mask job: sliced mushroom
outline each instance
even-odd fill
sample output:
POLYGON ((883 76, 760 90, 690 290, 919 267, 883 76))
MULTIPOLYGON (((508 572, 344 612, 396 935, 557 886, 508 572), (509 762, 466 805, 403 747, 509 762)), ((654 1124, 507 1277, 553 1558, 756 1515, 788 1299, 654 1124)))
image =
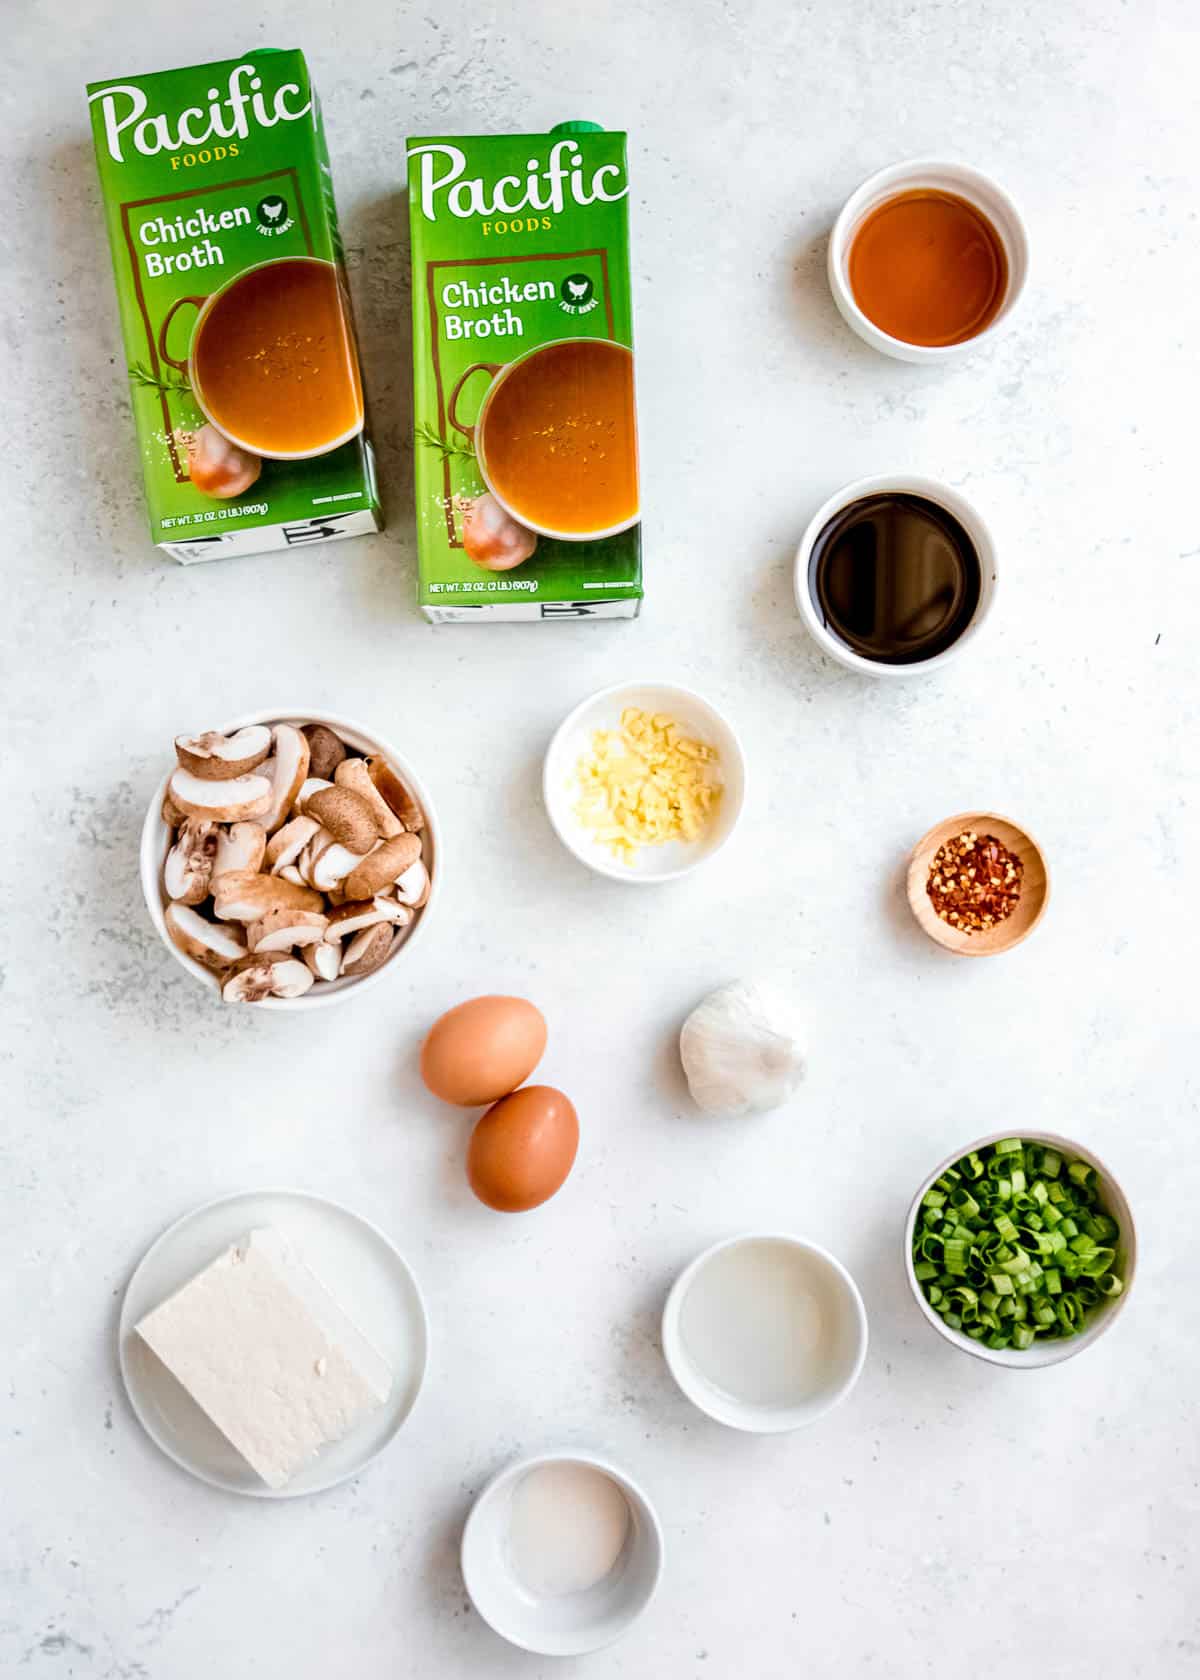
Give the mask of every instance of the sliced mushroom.
POLYGON ((265 724, 244 727, 229 737, 212 730, 193 737, 176 737, 175 744, 179 764, 202 780, 228 780, 244 775, 266 760, 271 750, 271 731, 265 724))
POLYGON ((404 784, 384 758, 374 755, 366 759, 366 767, 371 780, 385 801, 407 831, 416 832, 424 827, 425 821, 423 811, 404 784))
POLYGON ((220 831, 216 823, 196 818, 186 818, 179 830, 174 845, 167 854, 163 871, 163 886, 169 898, 189 906, 197 904, 208 896, 220 831))
POLYGON ((366 855, 382 835, 373 807, 351 788, 336 786, 317 790, 306 800, 305 815, 317 818, 341 845, 362 856, 366 855))
POLYGON ((341 975, 347 977, 362 977, 380 967, 390 954, 394 936, 394 929, 388 923, 381 923, 355 934, 344 947, 340 970, 341 975))
POLYGON ((316 792, 322 789, 334 787, 334 783, 328 780, 310 775, 302 784, 293 803, 292 814, 297 814, 303 811, 309 798, 316 792))
POLYGON ((266 844, 266 832, 261 823, 249 821, 236 823, 219 831, 216 854, 211 877, 215 881, 221 875, 238 869, 256 873, 262 868, 266 844))
POLYGON ((319 942, 324 938, 328 925, 328 918, 320 912, 282 908, 273 910, 248 926, 247 943, 250 952, 270 952, 285 951, 319 942))
POLYGON ((310 777, 331 778, 337 767, 347 756, 347 750, 341 739, 333 730, 322 724, 313 724, 305 727, 303 731, 310 747, 310 777))
POLYGON ((254 953, 241 961, 224 983, 221 994, 226 1002, 259 1002, 269 997, 292 998, 301 996, 311 988, 314 982, 314 975, 303 962, 287 954, 269 953, 254 953))
POLYGON ((319 826, 302 848, 295 860, 295 865, 306 884, 312 885, 312 873, 313 865, 323 852, 336 843, 331 835, 319 826))
POLYGON ((411 918, 411 911, 394 900, 378 896, 370 900, 348 902, 331 911, 325 939, 330 942, 339 941, 369 927, 383 923, 405 925, 411 918))
POLYGON ((374 901, 377 907, 383 910, 387 920, 397 927, 404 927, 411 923, 414 913, 411 907, 401 903, 394 897, 389 894, 378 894, 374 901))
POLYGON ((231 823, 263 817, 270 807, 272 800, 272 785, 266 776, 254 773, 227 780, 206 780, 181 767, 173 772, 168 785, 168 794, 175 807, 185 816, 192 816, 210 821, 231 823))
POLYGON ((329 892, 338 886, 363 862, 363 854, 335 843, 325 848, 311 863, 310 877, 312 886, 323 892, 329 892))
POLYGON ((286 865, 294 864, 305 846, 321 826, 315 819, 304 815, 294 817, 273 834, 265 851, 265 866, 272 874, 279 874, 286 865))
POLYGON ((194 909, 179 903, 168 904, 163 918, 171 940, 183 953, 214 971, 225 969, 246 955, 246 946, 240 929, 209 922, 194 909))
POLYGON ((279 878, 301 887, 306 884, 298 868, 293 865, 285 865, 278 872, 279 878))
POLYGON ((335 771, 335 784, 356 793, 368 804, 375 816, 379 832, 385 838, 389 839, 402 833, 402 824, 375 786, 368 771, 366 762, 360 758, 347 758, 335 771))
POLYGON ((376 848, 345 878, 344 887, 346 900, 370 898, 392 885, 421 856, 421 841, 414 835, 402 832, 376 848))
POLYGON ((323 941, 304 947, 301 954, 305 963, 316 978, 326 981, 332 981, 339 976, 342 954, 341 945, 323 941))
POLYGON ((169 784, 163 796, 161 807, 161 814, 163 822, 171 829, 177 829, 185 819, 185 814, 174 802, 171 797, 169 784))
POLYGON ((309 744, 300 730, 289 724, 278 724, 274 731, 274 756, 268 761, 271 773, 272 797, 264 819, 264 825, 270 834, 280 827, 292 809, 301 788, 308 777, 309 761, 309 744))
POLYGON ((295 885, 276 876, 252 873, 248 871, 233 871, 220 878, 213 893, 216 916, 221 920, 254 923, 274 909, 323 912, 323 902, 320 894, 306 887, 295 885))
POLYGON ((415 909, 422 907, 428 898, 430 889, 430 879, 422 859, 418 859, 404 871, 397 879, 393 890, 398 901, 415 909))

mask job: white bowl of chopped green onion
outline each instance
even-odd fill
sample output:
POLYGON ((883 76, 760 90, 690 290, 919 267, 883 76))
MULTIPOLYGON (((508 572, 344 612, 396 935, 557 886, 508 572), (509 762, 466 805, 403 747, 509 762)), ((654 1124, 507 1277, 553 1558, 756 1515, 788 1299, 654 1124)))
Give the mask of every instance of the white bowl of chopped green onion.
POLYGON ((1012 1368, 1041 1368, 1067 1359, 1089 1347, 1112 1325, 1129 1297, 1136 1266, 1136 1233, 1131 1209, 1116 1179, 1091 1151, 1064 1137, 1043 1131, 1018 1135, 994 1133, 947 1157, 924 1181, 912 1202, 905 1228, 905 1265, 912 1292, 923 1315, 948 1341, 981 1359, 1012 1368))

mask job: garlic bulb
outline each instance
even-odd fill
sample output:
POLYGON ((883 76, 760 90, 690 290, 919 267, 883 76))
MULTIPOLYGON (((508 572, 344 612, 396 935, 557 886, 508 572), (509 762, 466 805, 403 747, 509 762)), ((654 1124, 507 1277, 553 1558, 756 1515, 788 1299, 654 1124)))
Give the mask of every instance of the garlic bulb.
POLYGON ((803 1059, 790 1003, 757 983, 739 981, 712 992, 689 1014, 680 1034, 680 1052, 692 1097, 704 1112, 732 1115, 764 1112, 784 1104, 803 1077, 803 1059))

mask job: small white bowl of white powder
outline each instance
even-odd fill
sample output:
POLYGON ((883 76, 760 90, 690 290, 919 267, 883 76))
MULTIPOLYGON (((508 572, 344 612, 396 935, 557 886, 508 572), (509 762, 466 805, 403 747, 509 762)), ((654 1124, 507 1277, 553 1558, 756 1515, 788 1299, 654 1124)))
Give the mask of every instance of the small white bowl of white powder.
POLYGON ((474 1504, 464 1530, 461 1553, 464 1580, 475 1608, 496 1632, 516 1646, 541 1655, 574 1656, 597 1650, 619 1638, 649 1604, 662 1573, 663 1541, 658 1517, 645 1494, 624 1472, 600 1456, 572 1450, 546 1452, 509 1465, 486 1486, 474 1504))

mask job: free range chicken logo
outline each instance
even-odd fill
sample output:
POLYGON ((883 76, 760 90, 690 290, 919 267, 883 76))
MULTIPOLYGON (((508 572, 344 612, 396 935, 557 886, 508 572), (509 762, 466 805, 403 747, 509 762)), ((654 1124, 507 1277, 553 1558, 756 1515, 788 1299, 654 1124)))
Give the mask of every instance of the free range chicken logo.
POLYGON ((565 276, 560 286, 560 308, 566 313, 573 315, 583 315, 589 313, 598 306, 599 299, 595 296, 595 288, 592 279, 586 274, 577 272, 565 276))

